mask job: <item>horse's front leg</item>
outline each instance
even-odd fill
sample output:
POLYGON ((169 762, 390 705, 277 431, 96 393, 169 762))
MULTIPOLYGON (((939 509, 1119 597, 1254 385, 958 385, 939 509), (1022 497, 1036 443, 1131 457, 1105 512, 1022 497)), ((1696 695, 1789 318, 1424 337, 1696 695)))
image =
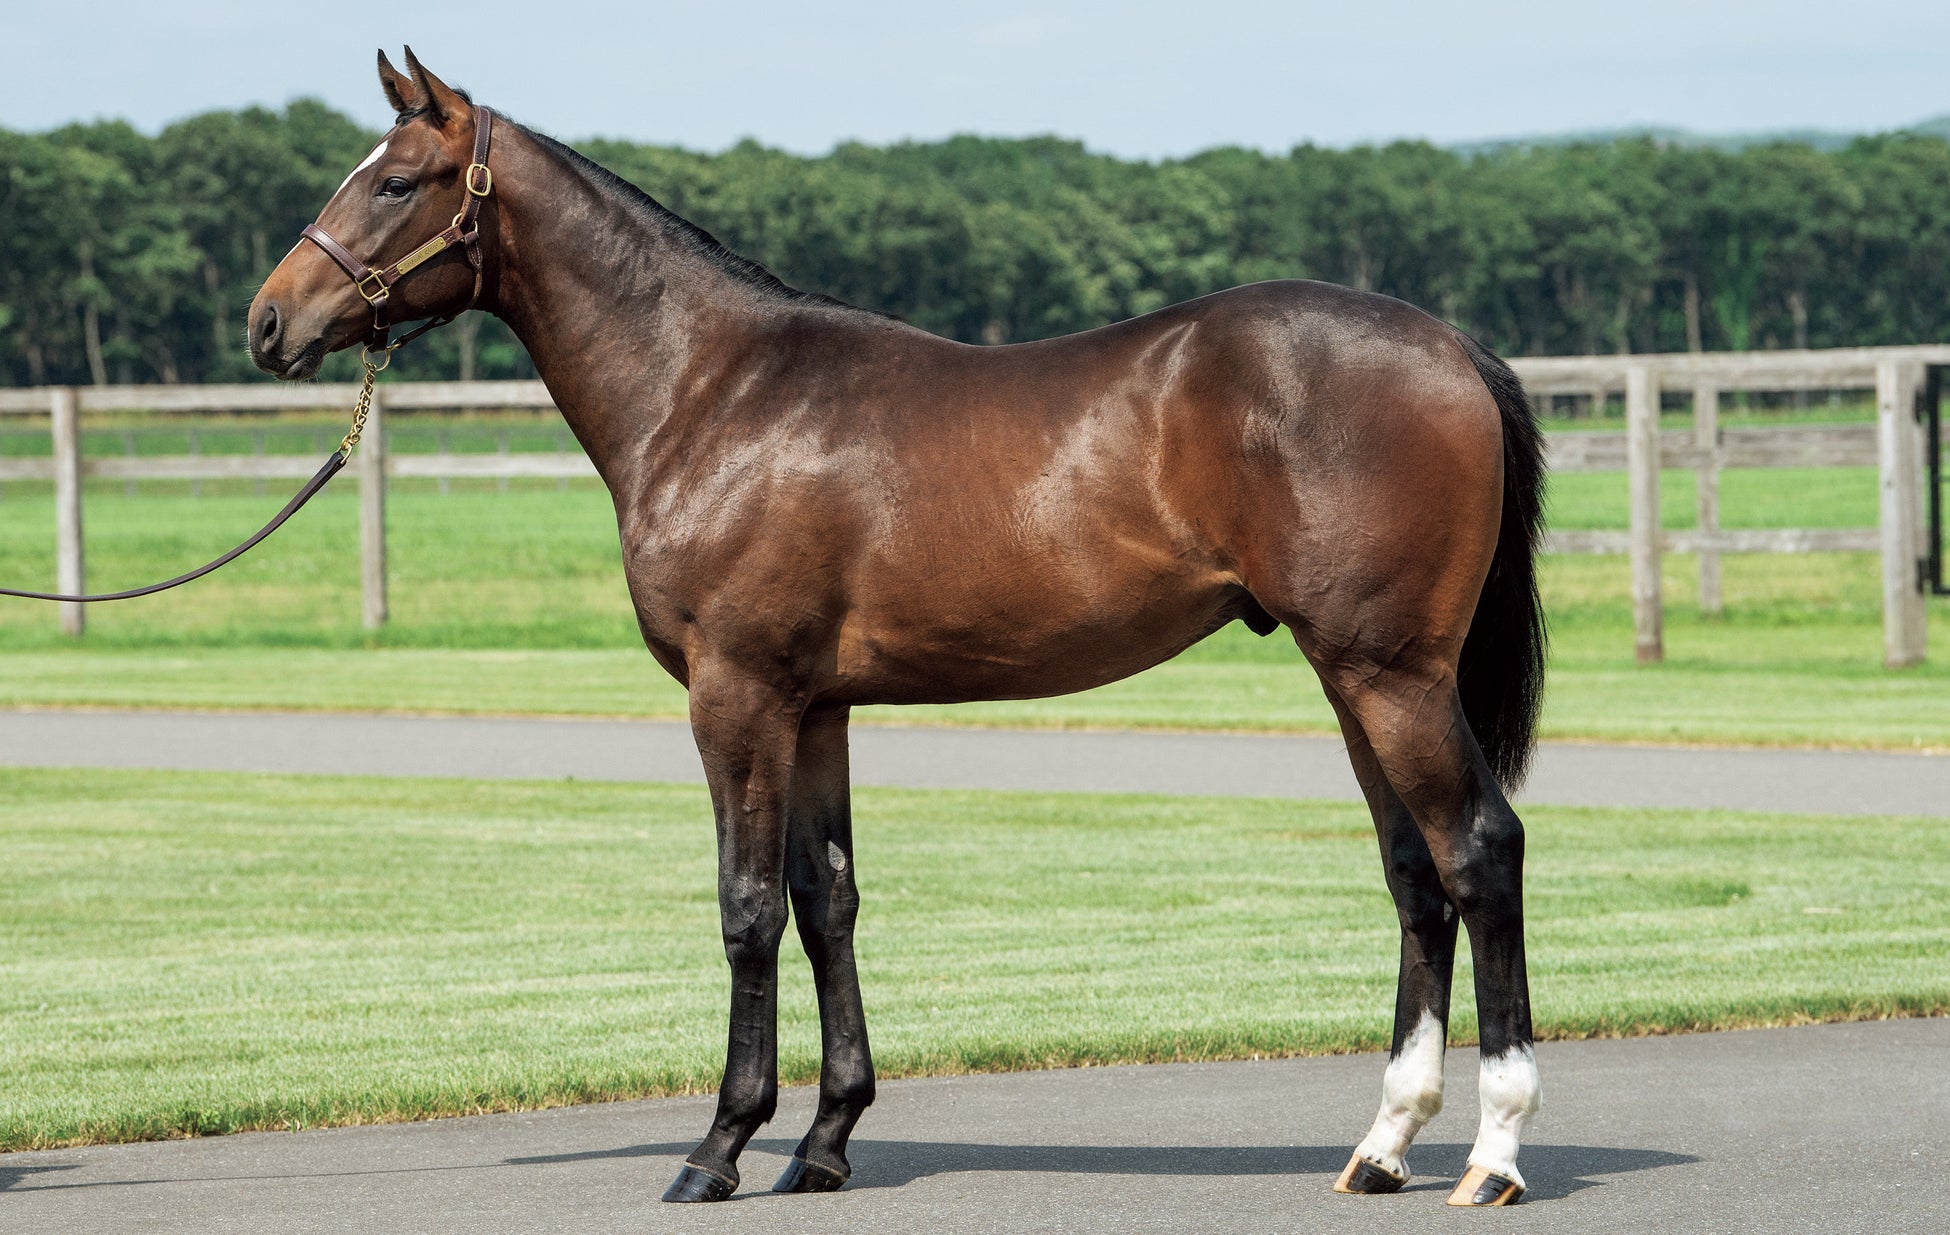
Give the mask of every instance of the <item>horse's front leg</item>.
POLYGON ((859 901, 854 872, 847 743, 848 708, 814 709, 802 723, 794 766, 787 846, 787 878, 795 921, 813 971, 822 1027, 822 1059, 819 1106, 815 1121, 773 1189, 782 1192, 818 1192, 838 1189, 852 1173, 844 1150, 855 1124, 875 1096, 874 1076, 853 949, 853 932, 859 901))
POLYGON ((662 1198, 676 1203, 727 1199, 738 1185, 737 1158, 753 1134, 774 1114, 777 1098, 777 954, 788 916, 785 887, 785 840, 793 755, 803 705, 774 685, 725 671, 693 672, 691 687, 691 721, 709 784, 715 814, 719 865, 718 890, 723 936, 732 979, 727 1057, 716 1116, 708 1133, 662 1198))

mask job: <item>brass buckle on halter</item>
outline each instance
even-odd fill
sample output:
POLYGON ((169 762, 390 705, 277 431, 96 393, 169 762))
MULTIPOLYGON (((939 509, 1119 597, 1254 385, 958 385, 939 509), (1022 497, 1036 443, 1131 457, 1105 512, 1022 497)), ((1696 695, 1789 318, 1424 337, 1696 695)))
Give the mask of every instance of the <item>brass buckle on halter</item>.
POLYGON ((492 190, 493 176, 491 169, 483 163, 471 163, 466 170, 465 181, 467 192, 475 197, 482 198, 489 196, 492 190), (477 172, 480 182, 477 188, 477 172))
POLYGON ((383 279, 380 271, 369 271, 366 275, 358 280, 355 285, 358 292, 369 305, 376 305, 378 301, 389 294, 389 288, 383 279), (374 290, 368 290, 367 283, 373 284, 374 290))

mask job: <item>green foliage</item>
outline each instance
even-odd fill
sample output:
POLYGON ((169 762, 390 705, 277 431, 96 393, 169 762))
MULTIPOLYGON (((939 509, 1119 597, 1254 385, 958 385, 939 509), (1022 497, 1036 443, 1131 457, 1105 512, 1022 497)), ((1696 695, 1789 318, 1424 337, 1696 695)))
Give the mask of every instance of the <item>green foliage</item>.
MULTIPOLYGON (((1123 161, 1057 138, 955 138, 877 148, 848 143, 814 159, 744 143, 718 155, 612 140, 589 140, 581 149, 784 278, 966 341, 1011 342, 1079 330, 1241 283, 1280 277, 1317 277, 1402 297, 1459 324, 1509 355, 1905 343, 1950 338, 1950 145, 1940 136, 1910 133, 1862 139, 1832 152, 1783 142, 1734 152, 1635 140, 1499 149, 1470 157, 1413 141, 1336 151, 1301 145, 1283 156, 1229 148, 1157 163, 1123 161)), ((253 374, 241 343, 242 314, 254 289, 376 136, 314 100, 298 100, 279 112, 258 108, 193 116, 150 139, 115 121, 28 135, 0 129, 0 383, 238 380, 253 374)), ((470 319, 399 358, 404 377, 531 376, 525 352, 500 323, 470 319)))
MULTIPOLYGON (((703 787, 4 770, 0 837, 10 858, 0 916, 0 1150, 418 1117, 696 1090, 714 1085, 723 1062, 724 983, 709 804, 703 787)), ((862 909, 858 945, 876 1064, 883 1076, 1380 1049, 1387 1044, 1398 936, 1366 812, 1356 804, 1101 795, 862 790, 854 796, 862 909)), ((1950 876, 1950 829, 1942 820, 1531 808, 1525 904, 1538 1030, 1547 1039, 1942 1012, 1950 1008, 1943 899, 1950 876)), ((781 952, 781 1073, 793 1084, 817 1077, 815 1000, 795 940, 781 952)), ((1466 1042, 1476 1025, 1469 965, 1460 959, 1452 1028, 1466 1042)))

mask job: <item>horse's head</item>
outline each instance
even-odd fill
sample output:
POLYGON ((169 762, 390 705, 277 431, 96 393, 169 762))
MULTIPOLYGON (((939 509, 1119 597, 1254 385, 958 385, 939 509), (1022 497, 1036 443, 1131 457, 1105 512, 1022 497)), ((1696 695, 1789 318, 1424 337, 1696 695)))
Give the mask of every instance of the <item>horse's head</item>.
POLYGON ((246 318, 251 359, 262 369, 286 380, 312 377, 329 352, 376 341, 385 324, 457 314, 470 306, 476 293, 478 252, 461 240, 491 188, 491 175, 470 167, 476 147, 477 113, 467 98, 427 71, 408 48, 405 54, 410 77, 395 70, 382 50, 378 57, 379 79, 398 119, 376 148, 348 175, 307 234, 280 262, 256 295, 246 318), (429 244, 445 234, 446 245, 429 244))

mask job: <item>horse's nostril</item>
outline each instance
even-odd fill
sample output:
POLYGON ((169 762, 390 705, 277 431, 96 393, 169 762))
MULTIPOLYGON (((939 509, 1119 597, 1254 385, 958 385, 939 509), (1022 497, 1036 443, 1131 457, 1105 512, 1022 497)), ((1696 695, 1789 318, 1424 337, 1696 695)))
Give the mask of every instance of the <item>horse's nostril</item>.
POLYGON ((258 341, 261 347, 268 348, 277 338, 280 326, 280 318, 276 305, 266 305, 259 328, 258 341))

